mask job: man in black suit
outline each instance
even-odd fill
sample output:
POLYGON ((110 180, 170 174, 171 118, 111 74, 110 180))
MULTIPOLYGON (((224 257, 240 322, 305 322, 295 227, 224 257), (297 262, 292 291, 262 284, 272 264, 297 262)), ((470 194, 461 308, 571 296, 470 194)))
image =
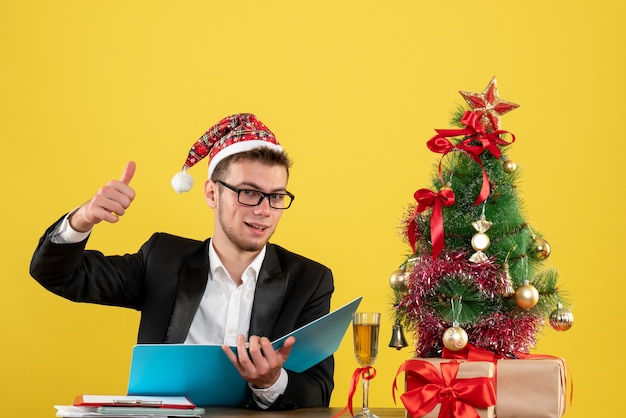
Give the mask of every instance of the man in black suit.
POLYGON ((183 171, 171 181, 179 193, 192 187, 186 170, 205 157, 209 156, 209 179, 205 182, 204 196, 207 203, 214 211, 214 235, 202 242, 160 233, 153 235, 137 253, 120 256, 106 256, 95 250, 85 250, 87 239, 94 226, 100 222, 117 222, 133 201, 135 193, 129 184, 135 172, 135 163, 129 162, 120 180, 107 183, 93 198, 52 225, 41 239, 31 261, 31 275, 48 290, 71 300, 133 308, 142 311, 137 343, 221 344, 226 355, 249 384, 251 399, 246 406, 263 409, 292 409, 304 407, 328 406, 333 388, 334 361, 332 356, 300 374, 282 368, 295 341, 291 336, 280 349, 274 350, 270 342, 328 313, 334 288, 332 273, 327 267, 268 242, 284 210, 289 208, 295 196, 286 190, 291 162, 270 130, 252 114, 237 114, 225 118, 204 134, 190 150, 183 171), (237 346, 235 354, 228 346, 237 346))

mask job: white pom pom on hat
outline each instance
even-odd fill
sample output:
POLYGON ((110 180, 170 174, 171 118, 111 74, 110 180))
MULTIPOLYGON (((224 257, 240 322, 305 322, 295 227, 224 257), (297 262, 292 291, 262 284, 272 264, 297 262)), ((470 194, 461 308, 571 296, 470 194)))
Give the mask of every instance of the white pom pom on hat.
POLYGON ((171 184, 174 189, 177 193, 181 193, 190 191, 193 186, 194 182, 193 177, 188 174, 184 168, 182 171, 174 175, 174 176, 171 180, 171 184))
POLYGON ((224 118, 203 134, 194 144, 190 150, 181 172, 177 173, 171 180, 172 186, 176 192, 181 193, 191 190, 194 182, 192 177, 186 171, 205 157, 209 156, 209 164, 208 177, 210 178, 217 164, 225 158, 229 156, 263 146, 273 148, 281 152, 282 148, 272 132, 251 113, 239 113, 224 118))

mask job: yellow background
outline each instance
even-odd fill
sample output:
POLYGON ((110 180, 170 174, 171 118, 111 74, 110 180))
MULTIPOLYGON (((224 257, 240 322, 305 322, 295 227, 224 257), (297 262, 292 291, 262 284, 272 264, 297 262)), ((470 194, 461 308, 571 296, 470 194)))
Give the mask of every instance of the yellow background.
MULTIPOLYGON (((622 126, 625 89, 625 7, 622 1, 530 0, 524 2, 387 0, 249 1, 67 1, 3 1, 0 5, 0 117, 2 193, 1 213, 0 310, 1 319, 0 395, 3 416, 53 417, 55 404, 68 404, 77 394, 121 394, 126 388, 131 348, 135 341, 139 314, 129 310, 72 303, 46 292, 28 274, 29 259, 42 231, 62 214, 90 197, 102 183, 120 176, 127 159, 137 161, 135 204, 119 224, 98 226, 88 245, 110 253, 133 252, 156 230, 202 239, 212 234, 212 216, 200 193, 207 165, 191 169, 197 185, 191 193, 177 196, 169 186, 170 177, 179 170, 192 143, 211 125, 232 112, 253 112, 274 131, 295 161, 289 189, 298 196, 272 241, 327 264, 335 273, 334 309, 362 293, 361 309, 385 312, 377 377, 372 382, 371 407, 392 407, 391 388, 396 369, 412 353, 386 348, 391 334, 389 274, 403 261, 408 249, 397 234, 400 220, 416 189, 429 186, 435 156, 424 145, 437 128, 447 128, 450 116, 462 99, 457 90, 480 92, 496 74, 501 97, 523 106, 503 117, 503 128, 515 133, 518 141, 507 151, 523 173, 519 185, 528 220, 553 246, 549 264, 560 271, 560 281, 574 305, 575 326, 564 334, 545 328, 536 352, 565 357, 572 371, 575 395, 567 417, 614 416, 622 398, 624 302, 623 210, 624 158, 622 126)), ((345 339, 337 354, 336 386, 331 405, 344 406, 354 363, 350 338, 345 339)))

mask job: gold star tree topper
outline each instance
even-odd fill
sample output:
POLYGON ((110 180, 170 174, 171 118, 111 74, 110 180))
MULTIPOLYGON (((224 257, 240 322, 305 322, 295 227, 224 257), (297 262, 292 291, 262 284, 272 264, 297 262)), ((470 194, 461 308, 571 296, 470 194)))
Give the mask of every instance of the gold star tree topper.
POLYGON ((498 92, 496 77, 494 76, 482 93, 473 93, 462 91, 459 92, 473 111, 480 117, 480 123, 492 131, 500 130, 500 117, 504 114, 519 107, 517 104, 500 99, 498 92))

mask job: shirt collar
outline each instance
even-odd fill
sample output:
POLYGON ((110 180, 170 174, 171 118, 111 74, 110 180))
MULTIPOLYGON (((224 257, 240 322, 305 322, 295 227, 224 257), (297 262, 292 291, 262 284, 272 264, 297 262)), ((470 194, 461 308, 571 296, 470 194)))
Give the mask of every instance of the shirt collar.
MULTIPOLYGON (((253 277, 255 283, 258 278, 259 272, 265 256, 267 246, 265 245, 256 257, 252 261, 244 271, 242 275, 242 280, 245 284, 249 277, 253 277)), ((209 246, 209 255, 210 279, 220 272, 229 276, 230 277, 214 247, 212 239, 211 238, 209 246)))

